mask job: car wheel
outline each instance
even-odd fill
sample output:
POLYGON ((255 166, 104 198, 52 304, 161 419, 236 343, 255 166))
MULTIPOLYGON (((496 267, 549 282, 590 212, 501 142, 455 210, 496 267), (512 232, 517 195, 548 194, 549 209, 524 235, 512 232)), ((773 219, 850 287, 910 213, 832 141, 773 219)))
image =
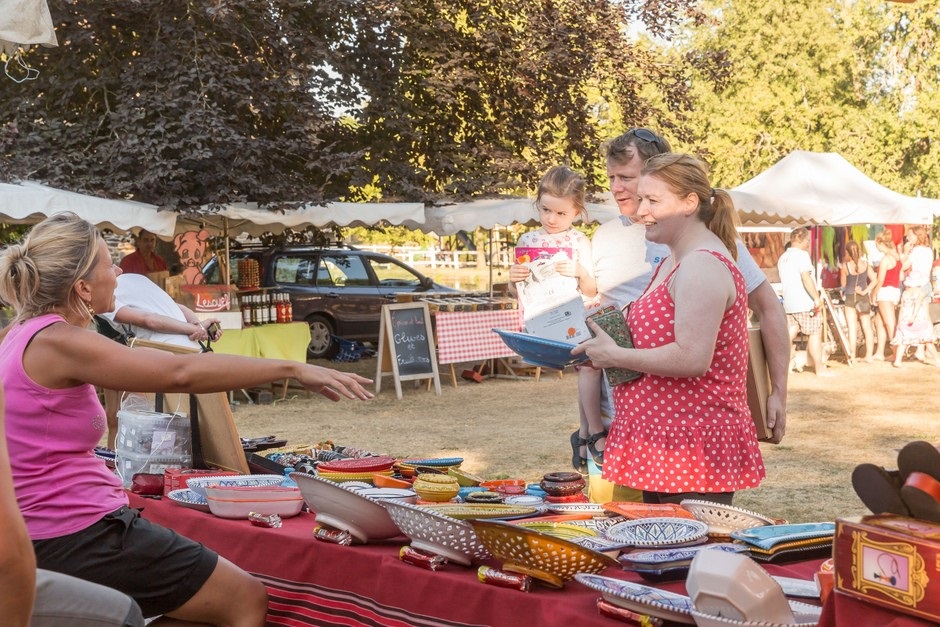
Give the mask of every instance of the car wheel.
POLYGON ((330 359, 336 355, 339 347, 333 336, 335 331, 333 324, 330 320, 323 316, 316 315, 309 318, 307 321, 310 328, 311 339, 308 348, 308 357, 318 359, 330 359))

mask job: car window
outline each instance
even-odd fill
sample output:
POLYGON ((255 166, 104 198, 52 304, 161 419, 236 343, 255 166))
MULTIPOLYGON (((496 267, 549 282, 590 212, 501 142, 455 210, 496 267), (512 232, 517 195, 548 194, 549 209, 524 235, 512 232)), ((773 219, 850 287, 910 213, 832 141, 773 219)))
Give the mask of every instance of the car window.
POLYGON ((318 274, 317 286, 327 286, 334 285, 340 287, 363 287, 371 284, 368 272, 361 257, 353 255, 336 255, 322 254, 318 274))
POLYGON ((380 286, 399 286, 404 287, 420 285, 421 277, 407 267, 392 260, 375 257, 369 257, 368 260, 378 280, 380 286))
POLYGON ((308 259, 297 256, 278 256, 274 263, 274 282, 281 284, 304 284, 308 285, 313 283, 311 269, 312 265, 308 259))

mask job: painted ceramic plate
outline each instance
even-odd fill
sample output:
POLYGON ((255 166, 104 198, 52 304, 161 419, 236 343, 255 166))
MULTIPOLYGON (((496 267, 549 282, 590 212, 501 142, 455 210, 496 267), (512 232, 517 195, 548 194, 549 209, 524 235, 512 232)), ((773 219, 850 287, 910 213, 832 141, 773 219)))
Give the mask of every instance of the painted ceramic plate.
POLYGON ((726 536, 738 530, 775 524, 773 519, 746 509, 701 500, 685 499, 681 503, 681 507, 687 510, 698 520, 707 524, 711 535, 722 535, 726 536))
POLYGON ((588 513, 594 516, 606 515, 607 511, 600 505, 593 503, 546 503, 546 510, 556 514, 584 513, 588 513))
POLYGON ((610 502, 603 504, 603 508, 608 511, 622 516, 629 519, 669 517, 695 519, 692 513, 677 504, 650 504, 634 502, 610 502))
POLYGON ((601 593, 604 599, 613 604, 627 609, 666 620, 687 624, 696 624, 691 614, 692 602, 690 597, 643 585, 603 576, 582 573, 575 575, 575 579, 582 584, 601 593))
POLYGON ((629 520, 618 524, 605 531, 606 537, 612 540, 627 543, 636 547, 654 547, 679 546, 703 541, 707 535, 708 528, 706 524, 695 520, 676 518, 645 518, 647 519, 629 520))
POLYGON ((583 354, 574 356, 569 353, 576 345, 539 337, 534 335, 493 328, 493 331, 498 334, 506 345, 515 352, 526 362, 532 365, 562 370, 567 366, 587 361, 587 356, 583 354))
POLYGON ((203 496, 189 489, 178 489, 170 492, 166 495, 169 499, 178 505, 192 509, 209 513, 210 511, 208 500, 203 496))
POLYGON ((781 576, 772 576, 782 588, 786 596, 791 597, 795 597, 819 599, 820 595, 819 587, 814 580, 807 580, 781 576))
POLYGON ((571 541, 576 541, 576 539, 588 537, 597 537, 597 532, 580 526, 563 523, 547 522, 540 522, 536 520, 531 522, 524 522, 516 523, 520 526, 542 533, 571 541))
POLYGON ((347 459, 321 463, 317 467, 319 472, 325 471, 329 472, 346 473, 374 472, 390 469, 395 462, 394 457, 386 456, 377 456, 375 457, 367 457, 355 459, 347 459))
POLYGON ((355 481, 370 482, 375 474, 387 476, 393 476, 392 470, 378 471, 354 472, 338 472, 322 471, 318 469, 316 476, 328 480, 339 483, 355 481))
POLYGON ((457 457, 453 457, 451 458, 440 458, 418 459, 407 459, 402 461, 401 464, 414 467, 420 466, 437 467, 459 467, 465 459, 457 457))
POLYGON ((742 544, 728 543, 718 543, 689 547, 666 549, 651 551, 635 552, 621 556, 620 561, 624 563, 630 563, 654 565, 674 562, 682 560, 691 560, 701 550, 718 550, 736 553, 745 552, 748 548, 742 544))
POLYGON ((755 546, 765 550, 769 550, 779 543, 801 540, 829 537, 833 536, 835 531, 835 522, 821 522, 819 523, 808 523, 764 526, 736 531, 731 533, 732 538, 755 546))
POLYGON ((526 507, 501 504, 480 504, 466 503, 464 504, 449 504, 425 506, 438 513, 460 520, 485 519, 500 519, 505 520, 532 516, 537 513, 537 509, 532 507, 526 507))

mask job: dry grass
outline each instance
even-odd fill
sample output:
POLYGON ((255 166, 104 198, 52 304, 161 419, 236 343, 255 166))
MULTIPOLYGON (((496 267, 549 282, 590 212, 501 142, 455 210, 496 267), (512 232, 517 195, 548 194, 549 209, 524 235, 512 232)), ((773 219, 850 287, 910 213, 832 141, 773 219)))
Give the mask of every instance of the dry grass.
MULTIPOLYGON (((561 379, 545 373, 540 381, 489 379, 478 385, 461 380, 456 389, 442 379, 442 396, 404 382, 404 400, 397 401, 391 376, 384 379, 380 396, 367 403, 345 401, 334 404, 320 397, 306 399, 301 393, 273 405, 241 405, 233 411, 242 437, 278 434, 296 445, 326 440, 398 456, 459 456, 465 459, 463 468, 489 478, 518 477, 535 482, 546 472, 570 468, 569 434, 577 427, 576 375, 568 373, 561 379)), ((809 373, 791 374, 788 399, 788 434, 782 445, 762 445, 768 477, 760 488, 740 493, 735 500, 736 505, 797 523, 867 513, 850 485, 850 473, 856 464, 869 461, 894 469, 897 449, 915 438, 940 443, 940 428, 935 399, 940 381, 940 369, 908 361, 900 371, 883 362, 849 367, 837 361, 829 361, 835 377, 821 380, 809 373)), ((374 377, 377 362, 373 359, 351 364, 324 364, 374 377)))

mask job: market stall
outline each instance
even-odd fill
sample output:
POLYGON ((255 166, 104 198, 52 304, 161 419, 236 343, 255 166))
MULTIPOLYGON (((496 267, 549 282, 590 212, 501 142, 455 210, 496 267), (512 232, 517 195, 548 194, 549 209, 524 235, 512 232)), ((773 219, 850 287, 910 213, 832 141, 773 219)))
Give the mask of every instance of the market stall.
MULTIPOLYGON (((270 599, 267 625, 290 625, 361 624, 397 626, 408 625, 482 625, 514 627, 523 624, 551 625, 618 624, 599 616, 596 606, 597 592, 571 581, 560 591, 537 585, 528 593, 478 582, 476 569, 449 564, 439 571, 426 570, 400 561, 399 549, 409 541, 403 537, 366 545, 343 546, 314 539, 315 516, 305 513, 284 520, 282 528, 258 528, 243 520, 228 520, 182 507, 166 500, 152 501, 131 495, 131 505, 144 508, 143 516, 207 545, 262 580, 268 588, 270 599)), ((830 622, 837 616, 840 624, 866 624, 872 608, 839 596, 827 610, 830 622)), ((771 574, 810 580, 822 560, 765 566, 771 574)), ((615 568, 606 569, 602 575, 643 583, 637 574, 615 568)), ((920 621, 899 619, 876 624, 915 627, 920 621)), ((684 582, 652 585, 684 594, 684 582)))

